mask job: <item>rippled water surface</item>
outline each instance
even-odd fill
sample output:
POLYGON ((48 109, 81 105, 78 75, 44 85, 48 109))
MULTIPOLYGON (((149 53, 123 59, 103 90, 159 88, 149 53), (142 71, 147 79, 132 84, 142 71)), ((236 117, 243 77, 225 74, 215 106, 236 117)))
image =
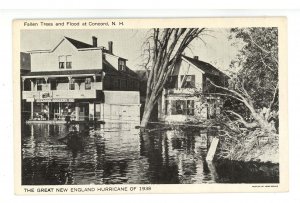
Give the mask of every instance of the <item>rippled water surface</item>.
POLYGON ((278 183, 278 165, 270 164, 246 163, 231 162, 227 161, 209 163, 205 161, 207 140, 207 133, 197 130, 193 131, 180 129, 164 131, 156 131, 149 133, 140 133, 140 129, 135 129, 135 124, 108 124, 81 134, 81 138, 77 140, 75 145, 71 145, 65 142, 59 141, 59 138, 64 137, 70 130, 64 125, 33 124, 24 126, 22 137, 22 185, 29 185, 90 184, 169 184, 180 183, 184 184, 197 183, 278 183))

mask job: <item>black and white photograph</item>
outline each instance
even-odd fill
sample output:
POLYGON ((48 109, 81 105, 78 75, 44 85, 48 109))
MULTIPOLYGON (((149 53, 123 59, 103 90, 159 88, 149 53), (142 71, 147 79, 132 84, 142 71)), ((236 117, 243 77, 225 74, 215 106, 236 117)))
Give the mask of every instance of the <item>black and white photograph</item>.
MULTIPOLYGON (((14 56, 18 89, 14 89, 18 99, 15 103, 18 115, 15 119, 21 128, 16 130, 16 149, 20 187, 24 187, 20 193, 26 192, 26 188, 43 186, 49 189, 53 186, 102 186, 93 190, 85 187, 76 189, 72 192, 123 192, 128 190, 122 186, 140 185, 138 192, 158 192, 160 186, 188 187, 192 185, 202 187, 208 185, 228 187, 216 191, 238 191, 238 187, 250 185, 248 189, 265 190, 264 186, 269 186, 269 191, 286 190, 286 181, 287 165, 283 163, 282 153, 286 151, 287 135, 284 130, 287 121, 282 100, 286 91, 284 81, 286 70, 285 51, 281 41, 285 34, 285 18, 269 18, 270 24, 264 18, 263 23, 239 25, 236 20, 231 23, 229 18, 223 26, 208 26, 216 21, 212 20, 202 24, 200 19, 192 21, 182 19, 176 27, 176 20, 166 20, 166 26, 155 25, 155 20, 145 27, 132 26, 124 20, 119 19, 115 21, 105 20, 26 20, 18 21, 18 48, 14 56)), ((195 186, 192 191, 202 192, 195 186)))

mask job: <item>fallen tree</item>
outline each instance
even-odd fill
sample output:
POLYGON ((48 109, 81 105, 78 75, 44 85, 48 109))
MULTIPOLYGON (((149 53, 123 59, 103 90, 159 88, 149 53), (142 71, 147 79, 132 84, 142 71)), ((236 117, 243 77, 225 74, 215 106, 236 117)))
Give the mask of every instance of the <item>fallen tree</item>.
POLYGON ((226 106, 221 115, 216 121, 223 126, 223 134, 224 141, 221 148, 221 157, 236 160, 258 160, 269 161, 276 162, 278 155, 278 131, 279 119, 278 115, 279 107, 278 66, 278 32, 277 28, 250 28, 240 29, 236 28, 231 30, 233 39, 241 39, 245 43, 244 47, 240 50, 237 60, 232 61, 231 68, 236 70, 230 73, 230 78, 228 87, 219 86, 212 81, 208 79, 208 83, 221 91, 217 93, 209 93, 223 97, 229 105, 226 106))

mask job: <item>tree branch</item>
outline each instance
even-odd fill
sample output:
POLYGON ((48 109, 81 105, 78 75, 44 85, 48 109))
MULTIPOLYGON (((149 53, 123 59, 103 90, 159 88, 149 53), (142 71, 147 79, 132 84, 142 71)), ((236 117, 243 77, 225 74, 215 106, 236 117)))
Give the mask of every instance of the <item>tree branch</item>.
POLYGON ((238 117, 239 119, 240 120, 236 120, 241 123, 246 127, 249 128, 253 128, 258 126, 257 123, 249 123, 245 121, 243 117, 239 114, 233 111, 229 110, 226 110, 228 111, 224 111, 230 113, 238 117))

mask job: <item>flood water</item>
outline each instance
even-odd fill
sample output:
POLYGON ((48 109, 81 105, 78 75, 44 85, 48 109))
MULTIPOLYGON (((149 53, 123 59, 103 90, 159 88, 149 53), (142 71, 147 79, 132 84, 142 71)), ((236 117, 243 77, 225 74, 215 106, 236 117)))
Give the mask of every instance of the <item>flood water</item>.
POLYGON ((215 161, 209 163, 205 161, 207 150, 207 132, 198 130, 193 131, 178 129, 163 131, 154 131, 150 133, 140 133, 140 129, 135 129, 135 124, 105 124, 95 130, 93 128, 88 132, 83 133, 75 146, 59 140, 69 132, 69 128, 64 125, 33 124, 29 125, 25 125, 22 134, 22 185, 58 185, 62 184, 71 185, 100 184, 186 184, 217 183, 279 183, 279 166, 275 164, 245 163, 226 161, 215 161))

